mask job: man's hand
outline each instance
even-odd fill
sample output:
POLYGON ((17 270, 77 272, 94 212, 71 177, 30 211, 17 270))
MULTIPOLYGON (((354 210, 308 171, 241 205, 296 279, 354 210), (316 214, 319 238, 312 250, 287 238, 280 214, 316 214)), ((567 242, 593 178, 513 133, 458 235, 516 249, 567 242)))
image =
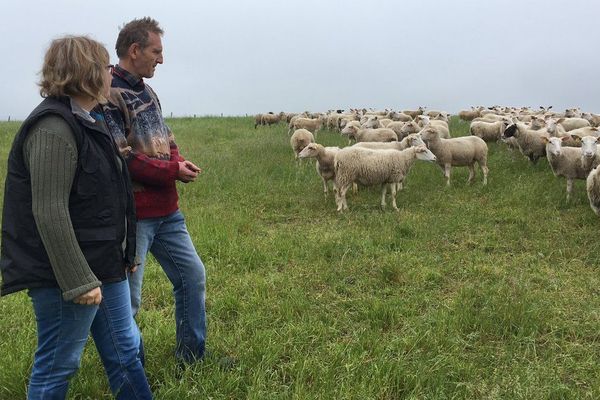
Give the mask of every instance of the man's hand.
POLYGON ((73 301, 74 303, 84 305, 97 305, 101 303, 102 297, 102 293, 100 287, 97 287, 77 297, 73 301))
POLYGON ((185 183, 191 182, 195 180, 197 176, 201 171, 201 169, 191 162, 186 160, 178 163, 179 165, 179 169, 177 179, 185 183))

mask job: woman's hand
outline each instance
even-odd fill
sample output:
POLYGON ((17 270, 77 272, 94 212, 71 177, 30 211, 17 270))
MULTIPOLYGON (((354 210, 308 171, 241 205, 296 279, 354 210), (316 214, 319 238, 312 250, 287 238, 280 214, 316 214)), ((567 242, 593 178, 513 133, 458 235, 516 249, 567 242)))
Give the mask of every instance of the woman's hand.
POLYGON ((77 297, 73 301, 74 303, 84 305, 97 305, 101 303, 102 297, 102 293, 100 287, 97 287, 77 297))

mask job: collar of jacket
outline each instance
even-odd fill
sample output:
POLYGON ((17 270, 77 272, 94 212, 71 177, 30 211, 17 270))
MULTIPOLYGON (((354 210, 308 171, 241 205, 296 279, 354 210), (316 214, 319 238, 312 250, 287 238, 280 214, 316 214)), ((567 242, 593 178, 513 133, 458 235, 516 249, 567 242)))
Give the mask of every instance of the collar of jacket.
POLYGON ((137 85, 141 88, 145 87, 144 86, 144 82, 142 78, 137 77, 121 67, 117 63, 113 70, 113 76, 117 76, 126 82, 130 86, 134 89, 137 85))

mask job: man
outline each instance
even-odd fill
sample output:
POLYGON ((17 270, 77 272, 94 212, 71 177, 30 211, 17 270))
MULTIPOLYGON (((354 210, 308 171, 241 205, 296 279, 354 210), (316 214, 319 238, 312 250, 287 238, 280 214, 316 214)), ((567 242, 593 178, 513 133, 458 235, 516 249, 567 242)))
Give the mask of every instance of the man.
POLYGON ((189 363, 202 359, 205 349, 206 326, 205 305, 205 268, 193 245, 182 214, 178 209, 177 180, 185 183, 193 182, 202 170, 180 155, 172 133, 163 118, 160 103, 156 94, 143 80, 153 76, 157 65, 163 63, 161 36, 163 32, 156 20, 147 17, 131 21, 121 29, 116 44, 116 51, 120 63, 114 67, 110 102, 105 108, 107 124, 122 153, 126 158, 134 189, 137 221, 137 246, 136 255, 139 265, 136 271, 129 274, 133 315, 140 309, 142 281, 146 256, 149 250, 159 263, 172 284, 175 298, 176 343, 175 355, 180 362, 189 363))

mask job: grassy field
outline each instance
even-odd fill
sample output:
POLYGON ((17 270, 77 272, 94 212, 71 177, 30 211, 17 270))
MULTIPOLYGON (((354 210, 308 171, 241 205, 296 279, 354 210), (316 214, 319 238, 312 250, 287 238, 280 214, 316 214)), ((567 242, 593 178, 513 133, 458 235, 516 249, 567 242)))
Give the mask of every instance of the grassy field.
MULTIPOLYGON (((479 171, 475 185, 467 185, 467 168, 454 169, 449 189, 438 166, 417 161, 398 197, 399 212, 379 209, 379 188, 365 189, 348 197, 349 213, 337 214, 332 194, 326 199, 312 161, 295 164, 284 125, 253 129, 253 118, 202 118, 169 120, 183 154, 205 170, 200 181, 180 186, 180 206, 186 215, 188 227, 208 271, 209 357, 203 362, 179 374, 174 361, 174 308, 170 285, 160 267, 151 259, 146 271, 142 309, 139 320, 146 344, 148 377, 158 399, 600 399, 600 316, 599 221, 589 207, 584 182, 577 182, 571 203, 566 202, 565 181, 553 176, 545 159, 534 165, 498 144, 489 145, 489 185, 483 188, 479 171), (221 369, 218 360, 225 354, 237 359, 234 369, 221 369)), ((0 298, 0 399, 23 399, 36 343, 34 319, 26 293, 0 298)), ((110 391, 91 340, 70 390, 71 399, 110 398, 110 391)), ((19 123, 0 123, 0 165, 3 185, 7 153, 19 123)), ((326 145, 344 145, 346 141, 336 133, 325 131, 318 134, 317 141, 326 145)), ((468 124, 452 120, 453 136, 466 135, 468 124)))

